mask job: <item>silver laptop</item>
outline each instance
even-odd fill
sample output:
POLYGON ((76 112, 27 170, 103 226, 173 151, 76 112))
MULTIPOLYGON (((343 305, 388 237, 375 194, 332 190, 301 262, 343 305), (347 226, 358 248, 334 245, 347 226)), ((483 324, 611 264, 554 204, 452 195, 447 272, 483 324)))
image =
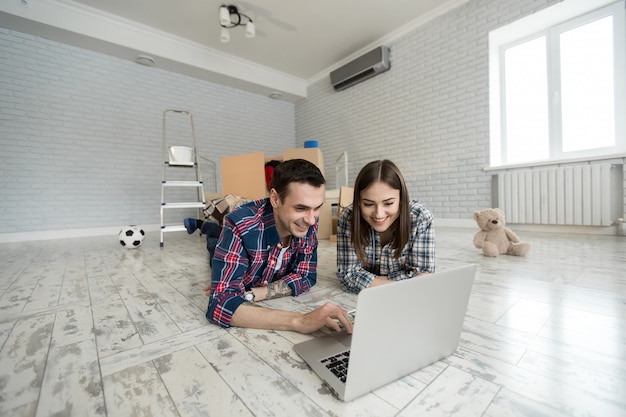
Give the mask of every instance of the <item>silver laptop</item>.
POLYGON ((359 293, 352 336, 343 331, 329 336, 322 336, 294 345, 295 350, 321 378, 337 398, 346 402, 420 369, 453 353, 458 345, 477 265, 472 264, 453 269, 363 290, 359 293))

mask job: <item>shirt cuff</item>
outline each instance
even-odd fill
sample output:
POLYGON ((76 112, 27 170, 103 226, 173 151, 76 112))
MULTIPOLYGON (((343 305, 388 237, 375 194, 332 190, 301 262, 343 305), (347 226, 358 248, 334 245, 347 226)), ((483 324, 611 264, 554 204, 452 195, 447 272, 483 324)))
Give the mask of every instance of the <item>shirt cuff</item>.
POLYGON ((240 296, 232 296, 223 301, 221 305, 219 303, 212 308, 207 311, 207 319, 213 323, 225 328, 231 327, 230 322, 237 308, 246 301, 244 297, 240 296), (215 318, 217 312, 217 321, 215 318))

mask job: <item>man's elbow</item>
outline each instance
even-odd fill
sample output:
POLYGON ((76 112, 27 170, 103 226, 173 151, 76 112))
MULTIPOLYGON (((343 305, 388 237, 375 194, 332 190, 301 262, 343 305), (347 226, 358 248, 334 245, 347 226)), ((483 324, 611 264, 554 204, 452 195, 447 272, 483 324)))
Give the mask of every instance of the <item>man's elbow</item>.
POLYGON ((215 308, 211 308, 211 306, 209 306, 205 315, 206 319, 211 323, 219 326, 223 328, 227 328, 231 327, 230 323, 222 319, 216 319, 215 314, 215 308))

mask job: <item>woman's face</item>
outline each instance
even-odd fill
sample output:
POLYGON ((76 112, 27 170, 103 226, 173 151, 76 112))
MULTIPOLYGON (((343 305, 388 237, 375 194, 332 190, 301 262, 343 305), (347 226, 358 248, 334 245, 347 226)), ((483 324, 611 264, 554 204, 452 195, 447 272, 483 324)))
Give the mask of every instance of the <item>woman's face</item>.
POLYGON ((380 233, 387 231, 399 216, 400 202, 400 190, 395 189, 383 182, 377 181, 360 192, 360 204, 361 214, 364 220, 375 230, 380 233))

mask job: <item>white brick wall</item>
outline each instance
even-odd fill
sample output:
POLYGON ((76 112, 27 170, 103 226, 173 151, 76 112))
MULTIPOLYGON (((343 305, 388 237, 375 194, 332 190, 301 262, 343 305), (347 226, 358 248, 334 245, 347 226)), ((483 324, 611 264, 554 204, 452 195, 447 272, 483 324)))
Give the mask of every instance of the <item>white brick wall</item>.
MULTIPOLYGON (((556 0, 475 0, 391 42, 391 70, 345 91, 334 92, 327 77, 309 86, 308 98, 295 105, 159 70, 0 28, 0 234, 119 226, 126 224, 157 224, 160 198, 162 113, 166 108, 182 108, 194 114, 200 153, 218 163, 221 156, 262 150, 271 155, 280 154, 285 147, 302 146, 305 140, 317 139, 325 159, 325 170, 331 189, 335 184, 335 161, 345 149, 349 157, 349 181, 353 182, 360 167, 372 159, 391 158, 403 169, 412 195, 431 207, 437 218, 471 222, 472 211, 491 206, 491 176, 482 170, 488 165, 488 31, 548 6, 556 0)), ((210 191, 213 187, 212 170, 206 165, 204 178, 210 191)), ((171 126, 185 138, 187 125, 171 126)))
MULTIPOLYGON (((295 146, 294 104, 284 102, 152 68, 24 34, 0 28, 0 186, 0 233, 18 233, 90 228, 118 227, 127 224, 154 225, 159 223, 162 164, 162 112, 168 108, 179 108, 193 112, 200 154, 219 164, 220 156, 260 151, 273 155, 295 146)), ((184 119, 181 136, 181 145, 191 145, 188 120, 184 119)), ((206 178, 208 191, 213 191, 214 178, 206 178)), ((176 122, 172 122, 173 133, 167 137, 177 138, 176 122)), ((213 173, 208 166, 203 171, 213 173)))
POLYGON ((330 187, 335 187, 334 164, 343 151, 347 151, 349 162, 349 181, 353 182, 360 168, 372 159, 387 158, 397 163, 405 174, 412 197, 418 198, 431 208, 439 219, 470 219, 474 210, 491 207, 491 176, 483 171, 489 162, 488 35, 489 31, 547 6, 555 0, 475 0, 432 21, 389 44, 391 67, 389 71, 341 92, 334 92, 327 77, 310 85, 307 99, 296 104, 296 136, 298 145, 309 139, 317 139, 324 154, 330 187))

